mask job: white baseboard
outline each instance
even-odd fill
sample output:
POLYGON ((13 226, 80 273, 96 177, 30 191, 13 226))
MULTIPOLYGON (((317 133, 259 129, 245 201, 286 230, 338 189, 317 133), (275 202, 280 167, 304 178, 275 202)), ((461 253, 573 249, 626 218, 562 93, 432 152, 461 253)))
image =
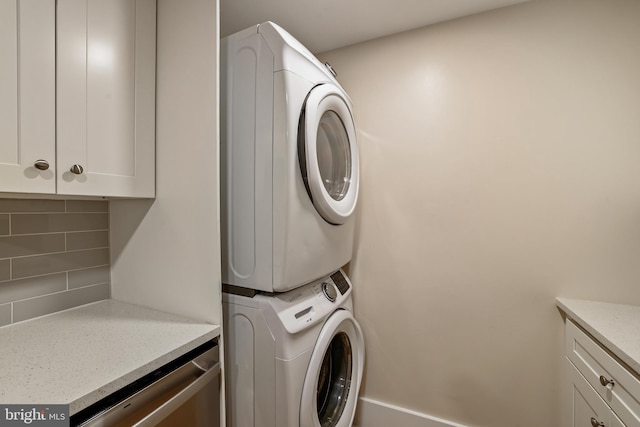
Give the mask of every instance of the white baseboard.
POLYGON ((353 427, 387 427, 391 426, 414 427, 468 427, 463 425, 435 417, 397 406, 378 401, 361 396, 358 403, 358 407, 353 427))

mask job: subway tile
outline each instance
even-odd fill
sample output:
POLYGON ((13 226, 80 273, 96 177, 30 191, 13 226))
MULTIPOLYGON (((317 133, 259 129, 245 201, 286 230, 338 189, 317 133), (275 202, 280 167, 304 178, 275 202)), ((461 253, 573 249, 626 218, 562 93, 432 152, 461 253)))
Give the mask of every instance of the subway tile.
POLYGON ((102 266, 93 268, 72 271, 68 272, 68 285, 70 289, 80 287, 97 284, 110 283, 110 266, 102 266))
POLYGON ((65 214, 16 214, 12 215, 11 228, 11 234, 29 234, 55 232, 77 231, 100 230, 104 230, 108 229, 109 221, 107 213, 67 213, 65 214))
POLYGON ((107 298, 110 294, 109 237, 109 202, 102 200, 66 200, 0 199, 0 326, 107 298))
POLYGON ((6 214, 0 214, 0 235, 8 235, 10 230, 9 223, 10 225, 10 216, 6 214))
POLYGON ((10 279, 11 267, 9 258, 4 260, 0 260, 0 281, 5 281, 10 279))
POLYGON ((0 305, 0 326, 2 326, 7 325, 11 323, 11 305, 9 304, 3 304, 5 305, 0 305))
POLYGON ((17 302, 13 304, 13 321, 16 322, 29 319, 86 304, 110 298, 110 289, 108 284, 101 285, 91 286, 30 299, 17 302))
POLYGON ((66 212, 109 212, 109 206, 108 201, 98 201, 76 200, 66 200, 66 212))
POLYGON ((55 234, 50 234, 28 235, 0 237, 0 258, 7 258, 41 254, 65 251, 65 236, 62 232, 55 234))
POLYGON ((23 212, 65 212, 65 200, 46 200, 24 199, 0 199, 0 212, 8 213, 23 212))
MULTIPOLYGON (((86 249, 109 247, 109 237, 107 231, 91 231, 89 232, 79 232, 67 233, 67 251, 86 249)), ((0 251, 0 258, 2 257, 0 251)))
POLYGON ((40 275, 71 270, 73 270, 109 264, 109 248, 97 249, 35 256, 12 259, 12 278, 14 279, 40 275))
POLYGON ((5 282, 0 282, 0 304, 6 303, 53 293, 66 290, 67 286, 66 273, 52 274, 54 275, 39 276, 26 279, 13 280, 5 282))

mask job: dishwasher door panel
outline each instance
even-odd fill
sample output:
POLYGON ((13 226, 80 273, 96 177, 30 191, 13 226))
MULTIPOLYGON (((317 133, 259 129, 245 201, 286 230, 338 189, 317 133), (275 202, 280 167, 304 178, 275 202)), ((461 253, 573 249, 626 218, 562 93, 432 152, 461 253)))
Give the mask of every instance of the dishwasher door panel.
POLYGON ((128 396, 82 423, 76 425, 83 427, 149 427, 153 426, 166 427, 209 427, 218 426, 220 417, 219 408, 220 368, 217 345, 162 377, 162 368, 153 374, 160 378, 137 391, 128 392, 128 396))

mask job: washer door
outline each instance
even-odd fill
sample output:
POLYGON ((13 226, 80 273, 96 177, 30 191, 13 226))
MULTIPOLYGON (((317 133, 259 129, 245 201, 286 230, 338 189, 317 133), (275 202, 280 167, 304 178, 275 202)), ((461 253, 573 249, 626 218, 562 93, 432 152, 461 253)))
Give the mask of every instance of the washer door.
POLYGON ((354 417, 358 393, 362 377, 364 358, 364 342, 360 327, 349 311, 345 310, 338 310, 329 317, 322 329, 313 351, 303 386, 300 413, 300 427, 350 427, 354 417))
POLYGON ((359 186, 359 163, 355 127, 349 106, 341 90, 333 84, 321 84, 313 88, 308 95, 299 121, 298 138, 298 151, 300 166, 307 191, 318 213, 329 223, 338 225, 344 223, 355 211, 359 186))

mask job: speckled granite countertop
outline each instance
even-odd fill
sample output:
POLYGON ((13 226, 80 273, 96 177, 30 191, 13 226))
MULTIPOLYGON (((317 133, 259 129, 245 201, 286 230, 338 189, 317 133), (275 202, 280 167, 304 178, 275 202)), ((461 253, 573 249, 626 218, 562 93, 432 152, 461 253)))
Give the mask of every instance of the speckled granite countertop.
POLYGON ((563 298, 556 298, 556 305, 569 317, 631 368, 640 374, 640 307, 627 305, 563 298))
POLYGON ((111 300, 106 300, 0 328, 0 403, 31 404, 70 404, 70 414, 74 414, 124 386, 219 335, 220 330, 218 326, 111 300))

